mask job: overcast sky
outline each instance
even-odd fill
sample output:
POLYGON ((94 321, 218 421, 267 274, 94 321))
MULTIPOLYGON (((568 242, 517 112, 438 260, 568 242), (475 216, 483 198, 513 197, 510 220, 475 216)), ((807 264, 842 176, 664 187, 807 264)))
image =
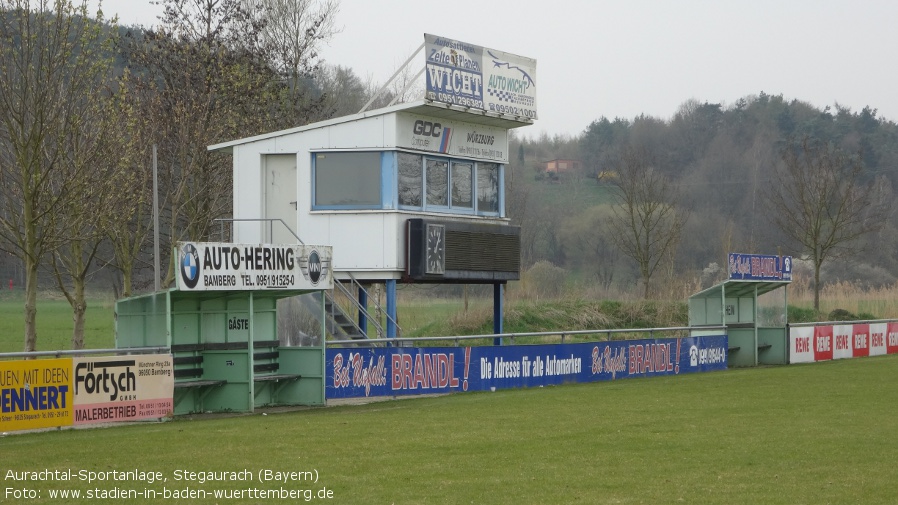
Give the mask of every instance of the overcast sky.
MULTIPOLYGON (((337 23, 343 30, 321 50, 326 63, 350 67, 361 77, 383 82, 423 41, 424 32, 537 59, 537 122, 519 131, 526 135, 577 135, 599 116, 628 118, 643 114, 669 119, 687 99, 730 105, 742 97, 764 92, 810 103, 819 108, 837 103, 858 112, 867 105, 879 110, 879 116, 898 122, 898 65, 895 54, 898 44, 898 0, 493 0, 478 2, 447 2, 412 0, 342 0, 337 23)), ((119 14, 121 24, 153 24, 162 9, 146 0, 103 0, 105 15, 119 14)), ((415 72, 424 66, 423 52, 415 61, 415 72)))

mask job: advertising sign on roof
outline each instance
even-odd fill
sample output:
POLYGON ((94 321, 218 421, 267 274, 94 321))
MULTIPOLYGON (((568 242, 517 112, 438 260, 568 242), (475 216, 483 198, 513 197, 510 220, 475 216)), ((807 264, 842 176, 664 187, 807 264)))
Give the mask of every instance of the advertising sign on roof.
POLYGON ((188 291, 292 290, 322 290, 333 289, 333 281, 330 271, 332 254, 330 246, 267 244, 245 244, 180 242, 176 251, 179 271, 176 276, 181 290, 188 291))
POLYGON ((482 110, 526 121, 537 119, 536 84, 536 60, 492 49, 429 34, 425 34, 426 68, 426 97, 430 100, 482 110))
POLYGON ((728 259, 729 279, 734 280, 769 281, 792 281, 792 256, 758 255, 734 253, 730 253, 728 259))

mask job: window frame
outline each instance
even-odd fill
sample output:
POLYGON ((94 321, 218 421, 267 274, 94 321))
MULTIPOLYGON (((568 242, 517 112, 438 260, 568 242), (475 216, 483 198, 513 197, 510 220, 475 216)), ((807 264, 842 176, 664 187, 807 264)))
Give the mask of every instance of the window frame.
POLYGON ((385 165, 392 164, 391 157, 388 151, 378 150, 370 150, 334 151, 322 150, 310 152, 310 161, 311 193, 310 198, 312 211, 323 210, 382 210, 389 207, 385 205, 384 197, 390 193, 384 189, 389 185, 385 177, 385 165), (377 168, 379 189, 376 203, 356 204, 318 204, 318 179, 317 175, 318 165, 318 158, 320 154, 328 155, 351 154, 377 154, 379 163, 377 168))

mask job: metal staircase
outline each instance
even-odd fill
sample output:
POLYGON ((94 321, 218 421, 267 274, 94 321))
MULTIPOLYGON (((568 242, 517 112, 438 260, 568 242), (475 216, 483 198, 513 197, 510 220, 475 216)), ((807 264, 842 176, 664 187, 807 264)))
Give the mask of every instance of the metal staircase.
MULTIPOLYGON (((396 336, 401 336, 401 328, 387 313, 381 306, 377 297, 371 297, 366 289, 350 274, 350 281, 344 281, 334 279, 334 290, 330 292, 324 292, 325 329, 336 340, 355 340, 362 344, 369 338, 386 338, 386 332, 381 322, 382 315, 396 326, 396 336), (334 296, 339 291, 352 305, 350 310, 364 315, 370 327, 373 327, 375 335, 370 334, 358 326, 358 319, 348 312, 336 301, 334 296), (368 300, 372 303, 373 307, 365 308, 354 293, 364 292, 368 300), (348 288, 343 282, 349 283, 348 288)), ((318 319, 322 311, 322 298, 313 294, 300 296, 302 305, 318 319)))
MULTIPOLYGON (((386 338, 386 333, 381 322, 381 314, 396 327, 396 336, 401 338, 401 328, 380 305, 378 297, 370 297, 367 291, 352 274, 348 272, 350 288, 347 288, 335 275, 334 280, 335 289, 330 292, 324 291, 325 330, 336 340, 358 340, 361 345, 370 338, 366 329, 359 328, 358 319, 349 314, 335 301, 334 295, 338 290, 352 304, 351 310, 364 315, 369 325, 374 327, 376 332, 376 338, 386 338), (364 292, 367 299, 373 302, 374 312, 373 316, 361 303, 353 292, 364 292)), ((225 223, 248 222, 263 222, 268 223, 268 236, 273 237, 275 223, 280 223, 301 244, 305 244, 286 222, 278 218, 240 219, 222 218, 213 220, 220 222, 220 240, 224 242, 229 233, 233 237, 233 230, 226 230, 225 223)), ((301 305, 320 323, 322 308, 322 298, 315 294, 307 294, 298 296, 301 305)))

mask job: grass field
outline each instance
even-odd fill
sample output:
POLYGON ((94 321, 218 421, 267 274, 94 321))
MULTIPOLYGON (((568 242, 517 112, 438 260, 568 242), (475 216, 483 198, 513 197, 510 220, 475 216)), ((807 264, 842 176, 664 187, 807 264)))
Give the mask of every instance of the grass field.
MULTIPOLYGON (((332 503, 369 504, 526 504, 549 503, 621 504, 660 503, 747 504, 895 503, 898 478, 897 389, 898 355, 811 364, 534 389, 462 394, 350 406, 226 417, 215 416, 106 428, 9 435, 0 439, 0 473, 64 469, 92 471, 159 471, 168 482, 16 482, 6 478, 4 487, 35 489, 41 496, 27 503, 95 503, 95 499, 49 499, 50 488, 89 490, 132 489, 179 490, 304 489, 332 491, 332 503), (292 481, 285 484, 176 481, 177 471, 240 471, 247 469, 257 477, 260 470, 316 472, 318 482, 292 481)), ((294 503, 306 500, 264 500, 245 497, 241 501, 217 498, 182 500, 191 503, 294 503)), ((137 498, 127 503, 157 503, 161 500, 137 498)), ((19 503, 24 501, 0 495, 0 502, 19 503)))
MULTIPOLYGON (((71 349, 72 317, 71 307, 65 299, 54 299, 44 296, 38 300, 37 332, 38 336, 37 346, 38 350, 50 350, 71 349)), ((12 294, 0 292, 0 352, 18 352, 23 350, 24 342, 24 299, 19 291, 12 294)), ((89 300, 85 321, 85 348, 107 348, 114 347, 114 324, 113 309, 114 303, 110 297, 96 297, 89 300)))

